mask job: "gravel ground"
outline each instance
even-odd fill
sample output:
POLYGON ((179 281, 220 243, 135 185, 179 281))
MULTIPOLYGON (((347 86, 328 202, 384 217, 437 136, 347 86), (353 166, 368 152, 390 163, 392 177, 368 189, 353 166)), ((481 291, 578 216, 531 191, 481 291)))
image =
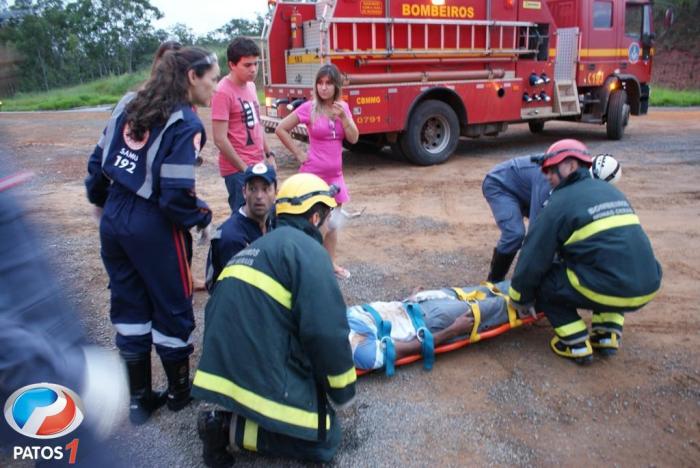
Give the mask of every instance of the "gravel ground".
MULTIPOLYGON (((345 437, 332 466, 597 465, 638 466, 696 466, 700 455, 700 327, 697 323, 700 273, 700 193, 696 187, 700 172, 700 110, 654 109, 648 117, 632 119, 624 140, 609 143, 600 127, 548 122, 545 133, 534 137, 518 125, 497 139, 465 140, 447 164, 423 169, 377 155, 346 153, 345 171, 352 198, 349 211, 367 208, 362 217, 351 220, 339 239, 340 261, 353 275, 339 284, 349 304, 403 298, 419 285, 427 288, 473 284, 485 277, 497 231, 479 187, 485 171, 502 159, 541 151, 558 138, 571 137, 583 139, 593 151, 610 151, 622 161, 624 173, 621 187, 638 211, 665 271, 664 287, 658 298, 640 313, 629 317, 622 352, 613 359, 598 359, 585 370, 555 357, 546 347, 552 331, 545 321, 440 357, 429 374, 418 363, 400 369, 392 379, 376 373, 360 378, 356 405, 340 413, 345 437)), ((38 174, 26 188, 26 201, 40 230, 58 278, 78 311, 92 341, 113 348, 113 332, 109 323, 107 280, 99 256, 99 241, 82 188, 85 160, 107 115, 77 112, 60 114, 0 115, 0 150, 16 167, 29 167, 38 174)), ((111 441, 130 455, 130 464, 145 467, 201 467, 201 446, 196 436, 195 417, 202 404, 197 402, 177 414, 162 409, 143 427, 124 424, 111 441)), ((225 190, 213 162, 215 151, 208 145, 205 164, 198 172, 198 192, 214 208, 217 224, 226 217, 225 190)), ((241 454, 236 461, 243 466, 304 466, 293 462, 241 454)), ((206 293, 195 294, 196 328, 194 342, 200 344, 206 293)), ((292 158, 282 155, 279 172, 284 178, 297 170, 292 158)), ((205 249, 195 248, 194 273, 202 276, 205 249)), ((166 381, 154 355, 155 383, 162 388, 166 381)), ((198 361, 200 348, 196 346, 192 367, 198 361)))

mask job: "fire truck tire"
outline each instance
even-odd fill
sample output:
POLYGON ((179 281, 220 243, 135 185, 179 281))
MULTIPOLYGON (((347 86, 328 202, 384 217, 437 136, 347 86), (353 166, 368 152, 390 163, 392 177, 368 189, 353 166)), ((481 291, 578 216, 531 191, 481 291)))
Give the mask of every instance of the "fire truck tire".
POLYGON ((426 100, 418 105, 409 118, 407 129, 400 137, 400 143, 406 158, 415 164, 425 166, 444 163, 455 150, 459 140, 459 122, 456 114, 452 108, 444 102, 435 100, 426 100))
POLYGON ((394 160, 401 161, 409 160, 406 155, 400 142, 402 135, 399 135, 399 139, 395 142, 390 144, 390 149, 394 160))
POLYGON ((620 89, 615 91, 611 94, 609 99, 606 125, 607 137, 612 140, 618 140, 622 139, 626 127, 628 123, 630 110, 629 106, 627 103, 627 96, 625 91, 620 89))
POLYGON ((528 120, 528 125, 531 132, 531 133, 535 134, 543 132, 545 124, 545 120, 530 120, 529 122, 528 120))

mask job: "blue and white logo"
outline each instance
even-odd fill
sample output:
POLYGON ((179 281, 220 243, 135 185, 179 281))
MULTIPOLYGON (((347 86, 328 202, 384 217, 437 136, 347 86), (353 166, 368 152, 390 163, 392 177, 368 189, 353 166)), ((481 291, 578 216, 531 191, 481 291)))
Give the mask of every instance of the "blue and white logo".
POLYGON ((24 386, 13 393, 8 399, 4 407, 4 416, 10 426, 19 433, 28 437, 39 439, 50 439, 64 436, 74 431, 81 423, 84 417, 84 407, 78 395, 71 390, 60 385, 45 383, 24 386))
POLYGON ((628 49, 628 57, 631 64, 636 64, 639 60, 641 50, 639 44, 635 42, 631 43, 628 49))

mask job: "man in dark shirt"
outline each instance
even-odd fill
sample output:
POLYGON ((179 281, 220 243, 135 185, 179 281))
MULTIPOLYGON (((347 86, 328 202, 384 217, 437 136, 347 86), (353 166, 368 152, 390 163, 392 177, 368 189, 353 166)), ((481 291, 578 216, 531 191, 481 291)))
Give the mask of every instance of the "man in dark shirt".
POLYGON ((212 236, 210 248, 207 260, 206 275, 206 289, 211 293, 219 275, 228 262, 233 256, 272 228, 271 208, 275 204, 277 183, 275 169, 261 162, 248 167, 245 172, 242 192, 246 203, 235 212, 219 227, 212 236))

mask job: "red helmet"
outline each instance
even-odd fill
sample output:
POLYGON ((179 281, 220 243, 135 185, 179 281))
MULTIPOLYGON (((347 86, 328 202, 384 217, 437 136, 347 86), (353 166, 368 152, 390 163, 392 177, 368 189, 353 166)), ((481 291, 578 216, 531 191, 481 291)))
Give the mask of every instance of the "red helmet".
POLYGON ((586 146, 580 141, 572 139, 564 139, 556 142, 549 147, 544 157, 541 165, 543 171, 547 168, 555 166, 567 158, 572 157, 577 159, 586 166, 590 167, 592 163, 591 156, 586 146))

